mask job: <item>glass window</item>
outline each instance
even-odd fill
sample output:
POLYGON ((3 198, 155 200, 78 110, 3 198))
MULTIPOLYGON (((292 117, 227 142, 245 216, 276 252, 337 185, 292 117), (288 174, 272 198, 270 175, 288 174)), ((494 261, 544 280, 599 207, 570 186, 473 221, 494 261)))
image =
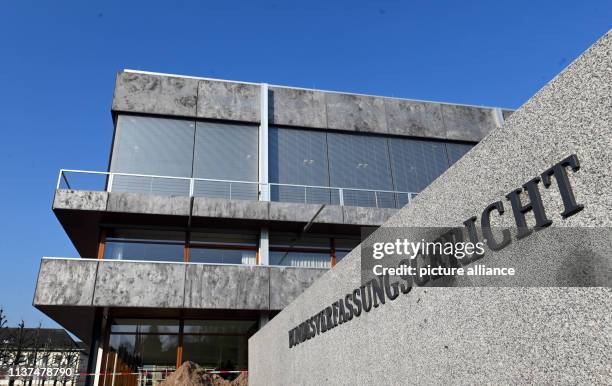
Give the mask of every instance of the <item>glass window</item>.
POLYGON ((270 246, 269 259, 271 265, 289 266, 313 268, 331 268, 331 242, 330 237, 321 235, 304 235, 300 236, 290 233, 274 233, 270 235, 270 246))
POLYGON ((448 159, 449 165, 451 165, 458 161, 462 157, 475 145, 468 144, 454 143, 446 143, 446 147, 448 155, 448 159))
MULTIPOLYGON (((124 115, 118 115, 115 138, 111 164, 110 172, 161 176, 190 177, 192 172, 193 151, 195 123, 191 121, 124 115)), ((113 191, 177 195, 188 195, 189 189, 189 180, 115 175, 112 184, 113 191)))
POLYGON ((241 264, 256 265, 256 250, 250 250, 228 249, 194 247, 190 249, 190 255, 189 262, 197 263, 220 264, 241 264))
POLYGON ((108 375, 104 376, 106 384, 116 384, 123 385, 136 384, 157 385, 163 380, 168 372, 174 371, 176 363, 179 337, 178 332, 178 320, 137 320, 121 319, 112 321, 109 343, 109 348, 106 354, 106 368, 108 375), (136 373, 134 374, 117 374, 122 373, 136 373))
POLYGON ((247 368, 248 360, 248 338, 257 330, 257 321, 231 321, 219 320, 215 321, 201 320, 186 320, 184 325, 183 352, 183 360, 190 360, 207 369, 224 370, 243 370, 247 368))
MULTIPOLYGON (((220 123, 212 122, 197 122, 194 155, 193 175, 195 178, 258 182, 258 127, 253 125, 220 123)), ((194 187, 194 195, 199 196, 252 200, 258 199, 258 184, 230 183, 214 181, 196 181, 194 187)))
POLYGON ((185 233, 181 232, 131 229, 114 229, 106 239, 104 254, 104 259, 125 260, 166 261, 171 261, 182 262, 184 258, 184 247, 185 233))
POLYGON ((394 196, 390 193, 375 192, 371 190, 393 190, 386 138, 351 134, 327 133, 329 161, 330 179, 330 186, 348 188, 344 190, 344 205, 376 207, 395 207, 394 196), (356 189, 366 189, 371 191, 361 191, 356 189))
POLYGON ((270 265, 289 266, 307 268, 331 268, 331 261, 330 252, 313 252, 291 251, 274 251, 270 250, 269 255, 270 265))
POLYGON ((390 141, 391 159, 396 190, 404 192, 410 192, 417 193, 424 189, 447 169, 448 165, 444 143, 440 142, 397 138, 392 138, 390 141))
MULTIPOLYGON (((317 131, 270 127, 269 132, 269 178, 272 183, 326 187, 329 186, 329 174, 328 169, 326 133, 317 131)), ((309 203, 330 203, 334 194, 337 201, 337 192, 323 188, 312 188, 292 186, 272 185, 271 190, 271 199, 275 201, 309 203)))

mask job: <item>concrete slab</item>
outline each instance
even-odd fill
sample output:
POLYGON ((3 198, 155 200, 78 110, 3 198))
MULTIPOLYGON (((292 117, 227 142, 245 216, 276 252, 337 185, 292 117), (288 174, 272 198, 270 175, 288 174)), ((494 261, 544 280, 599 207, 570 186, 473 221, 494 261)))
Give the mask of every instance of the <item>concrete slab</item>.
POLYGON ((270 267, 270 310, 281 310, 289 304, 316 280, 329 269, 308 269, 292 267, 270 267))
POLYGON ((364 207, 344 206, 343 209, 344 223, 347 224, 369 226, 380 226, 399 210, 395 209, 385 208, 370 208, 364 207))
POLYGON ((205 80, 200 80, 198 88, 197 117, 202 118, 219 119, 249 122, 259 122, 260 118, 259 109, 260 99, 260 87, 252 84, 232 82, 205 80))
POLYGON ((177 308, 182 307, 183 303, 186 265, 181 263, 155 263, 100 260, 96 281, 93 306, 124 307, 144 307, 177 308))
POLYGON ((388 133, 395 135, 431 138, 446 139, 447 135, 442 116, 442 111, 441 104, 405 100, 386 98, 385 103, 386 118, 388 127, 388 133))
POLYGON ((88 211, 105 211, 107 206, 108 194, 107 192, 80 190, 58 189, 55 193, 53 204, 53 209, 83 210, 88 211))
POLYGON ((446 139, 475 142, 479 141, 487 135, 490 131, 496 127, 494 112, 492 109, 483 108, 468 106, 446 104, 442 104, 441 106, 444 123, 446 131, 446 139))
POLYGON ((97 266, 98 262, 95 260, 75 260, 43 259, 41 262, 33 303, 36 306, 52 305, 71 306, 91 306, 92 304, 97 266))
POLYGON ((197 264, 191 264, 187 267, 184 308, 232 309, 257 310, 269 310, 269 296, 270 292, 269 281, 269 272, 267 267, 257 266, 232 266, 197 264))
POLYGON ((126 72, 120 72, 117 74, 112 107, 113 111, 118 111, 140 113, 148 113, 177 116, 194 117, 196 113, 197 87, 199 81, 188 78, 126 72))
POLYGON ((384 103, 384 98, 360 95, 334 93, 330 92, 325 94, 327 110, 327 125, 329 129, 352 131, 379 133, 384 134, 388 133, 387 126, 384 103))
MULTIPOLYGON (((322 205, 314 204, 302 204, 292 203, 270 202, 269 219, 272 221, 284 221, 309 222, 315 215, 322 205)), ((341 206, 326 205, 315 219, 314 223, 326 223, 343 224, 343 212, 341 206)))
POLYGON ((260 220, 268 220, 268 209, 269 203, 261 201, 234 200, 200 197, 194 198, 193 211, 192 215, 198 217, 225 218, 260 220))
POLYGON ((189 216, 190 210, 190 198, 182 196, 162 196, 134 193, 119 193, 111 192, 108 199, 107 212, 113 212, 155 214, 181 216, 189 216))
POLYGON ((325 97, 325 93, 320 91, 275 87, 269 87, 269 103, 271 124, 303 127, 322 128, 327 128, 327 123, 325 97))

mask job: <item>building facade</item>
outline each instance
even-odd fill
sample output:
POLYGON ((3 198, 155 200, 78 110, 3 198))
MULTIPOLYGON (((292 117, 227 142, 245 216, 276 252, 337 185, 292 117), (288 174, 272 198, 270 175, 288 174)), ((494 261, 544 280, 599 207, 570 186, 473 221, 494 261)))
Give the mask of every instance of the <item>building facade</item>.
POLYGON ((446 170, 512 112, 502 109, 408 100, 124 70, 117 75, 112 105, 114 130, 108 171, 61 170, 52 209, 80 254, 80 258, 42 258, 33 305, 92 346, 88 371, 99 374, 90 380, 96 384, 154 384, 187 359, 208 369, 238 371, 248 368, 247 339, 319 277, 359 244, 362 228, 379 226, 446 170))

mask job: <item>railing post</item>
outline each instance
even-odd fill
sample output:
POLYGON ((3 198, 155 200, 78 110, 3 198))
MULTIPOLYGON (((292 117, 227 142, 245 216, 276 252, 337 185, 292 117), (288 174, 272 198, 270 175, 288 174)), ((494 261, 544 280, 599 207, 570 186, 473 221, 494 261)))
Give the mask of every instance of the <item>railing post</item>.
POLYGON ((307 188, 308 187, 304 186, 304 202, 306 205, 307 201, 307 188))
POLYGON ((229 198, 231 201, 232 197, 232 184, 230 181, 229 186, 229 198))
POLYGON ((190 178, 189 181, 189 197, 193 197, 194 195, 194 178, 190 178))
POLYGON ((340 206, 344 206, 344 191, 341 187, 339 190, 339 198, 340 206))
POLYGON ((60 172, 59 172, 57 181, 56 190, 59 190, 60 189, 61 179, 63 175, 63 169, 60 169, 60 172))
POLYGON ((374 191, 375 197, 375 202, 376 208, 380 207, 378 206, 378 202, 377 191, 374 191))
POLYGON ((109 178, 108 182, 107 191, 110 192, 112 191, 112 187, 114 178, 114 173, 109 173, 109 178))

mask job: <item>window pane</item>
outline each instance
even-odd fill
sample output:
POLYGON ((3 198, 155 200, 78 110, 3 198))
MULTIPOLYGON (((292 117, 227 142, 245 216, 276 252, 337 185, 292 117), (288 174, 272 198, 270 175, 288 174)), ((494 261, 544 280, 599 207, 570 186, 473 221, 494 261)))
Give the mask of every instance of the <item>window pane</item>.
POLYGON ((256 250, 237 250, 225 249, 203 248, 195 247, 190 249, 190 256, 189 261, 195 263, 222 264, 245 264, 254 265, 256 262, 256 250))
POLYGON ((254 246, 257 245, 259 237, 259 232, 254 230, 236 229, 212 229, 209 231, 191 232, 191 242, 194 243, 220 244, 229 245, 250 245, 254 246))
POLYGON ((331 257, 329 252, 320 253, 306 252, 296 252, 292 251, 288 253, 281 251, 270 251, 269 253, 270 265, 290 266, 308 268, 331 268, 331 257))
POLYGON ((120 332, 123 333, 137 333, 135 332, 144 333, 179 333, 179 324, 178 320, 156 319, 114 319, 111 326, 111 332, 116 333, 120 332))
POLYGON ((258 126, 251 125, 208 122, 197 122, 194 159, 194 177, 199 178, 244 181, 250 181, 254 182, 258 180, 258 126))
MULTIPOLYGON (((329 186, 329 180, 327 156, 326 133, 317 131, 270 127, 269 132, 269 178, 271 183, 317 186, 329 186)), ((271 200, 276 201, 310 203, 330 203, 332 193, 329 189, 282 186, 272 186, 271 191, 271 200)))
POLYGON ((119 115, 111 165, 111 172, 167 176, 190 177, 192 169, 192 160, 195 124, 191 121, 123 115, 119 115))
MULTIPOLYGON (((396 190, 404 192, 420 192, 445 171, 448 167, 444 143, 440 142, 395 138, 391 138, 390 142, 391 156, 394 179, 395 179, 396 190)), ((404 205, 407 201, 407 197, 401 197, 404 205)))
POLYGON ((104 253, 104 259, 127 260, 162 261, 183 262, 184 244, 169 244, 150 242, 131 242, 107 240, 104 253))
POLYGON ((451 143, 447 143, 446 146, 448 154, 449 164, 451 165, 458 161, 462 157, 474 146, 469 144, 451 143))
POLYGON ((239 335, 185 335, 183 341, 183 359, 195 362, 206 369, 227 370, 243 370, 247 368, 248 358, 248 337, 239 335))
POLYGON ((249 335, 255 332, 257 324, 257 321, 245 320, 230 321, 222 320, 185 320, 184 325, 184 334, 242 334, 249 335))
MULTIPOLYGON (((386 138, 360 135, 332 133, 327 133, 330 176, 330 185, 336 187, 375 190, 393 190, 386 138)), ((344 204, 356 206, 377 206, 377 198, 372 192, 362 192, 354 190, 345 191, 344 204)), ((388 201, 390 198, 383 197, 379 204, 383 201, 388 201)))

